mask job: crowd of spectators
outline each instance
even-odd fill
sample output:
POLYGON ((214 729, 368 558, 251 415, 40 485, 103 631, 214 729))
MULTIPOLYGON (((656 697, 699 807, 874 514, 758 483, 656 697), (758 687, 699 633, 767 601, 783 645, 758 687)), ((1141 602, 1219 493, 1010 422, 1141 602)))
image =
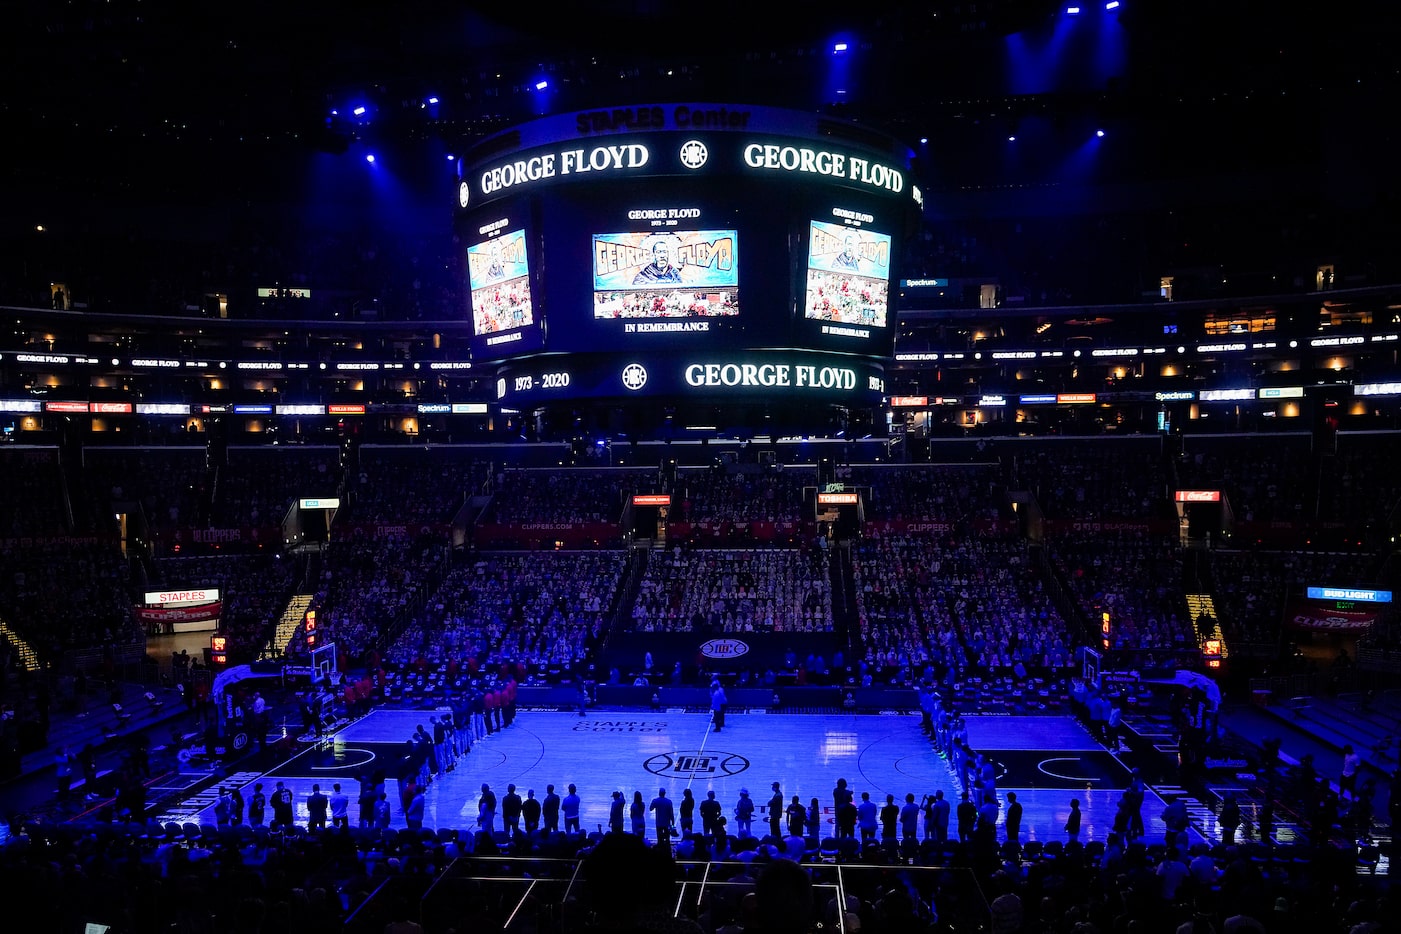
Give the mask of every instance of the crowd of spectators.
POLYGON ((115 543, 37 542, 27 545, 6 542, 0 544, 0 616, 45 658, 55 658, 64 651, 128 645, 142 640, 143 635, 133 619, 128 564, 115 543))
POLYGON ((1175 461, 1178 484, 1183 489, 1225 490, 1236 519, 1247 522, 1286 521, 1299 522, 1315 518, 1318 490, 1309 488, 1310 465, 1313 461, 1310 435, 1251 435, 1247 437, 1221 438, 1198 436, 1187 439, 1185 450, 1175 461))
POLYGON ((611 468, 562 471, 537 468, 507 468, 497 472, 493 489, 491 513, 497 523, 506 524, 581 522, 616 522, 621 518, 625 497, 638 493, 656 492, 657 469, 611 468))
MULTIPOLYGON (((878 795, 840 781, 830 795, 804 801, 780 788, 719 802, 706 793, 698 801, 620 792, 609 830, 578 826, 579 797, 608 792, 583 788, 527 790, 481 790, 491 820, 475 828, 384 829, 361 788, 326 788, 314 828, 270 807, 276 829, 244 823, 242 806, 220 826, 129 823, 22 826, 0 854, 6 884, 46 909, 56 931, 96 922, 127 930, 180 929, 219 934, 340 931, 500 929, 509 916, 536 932, 665 930, 695 934, 806 934, 819 928, 896 934, 985 929, 997 934, 1104 931, 1370 934, 1388 929, 1400 906, 1390 881, 1356 872, 1357 847, 1320 838, 1286 845, 1264 838, 1185 843, 1171 805, 1163 815, 1135 813, 1129 788, 1125 827, 1098 838, 1068 819, 1063 838, 1028 840, 1016 822, 1014 798, 983 781, 976 753, 959 744, 943 751, 969 774, 969 792, 955 803, 930 794, 878 795), (534 879, 540 896, 520 900, 520 886, 534 879), (697 898, 678 898, 683 882, 693 883, 697 898), (835 898, 838 866, 845 902, 835 898)), ((930 730, 956 743, 956 728, 930 730)))
POLYGON ((555 552, 482 553, 451 570, 422 610, 388 650, 387 659, 398 664, 419 663, 436 667, 454 662, 473 670, 503 660, 532 672, 555 667, 567 667, 581 663, 598 644, 627 560, 619 551, 555 552))
POLYGON ((931 464, 927 465, 862 465, 839 469, 836 474, 841 482, 870 491, 863 499, 863 510, 866 520, 963 520, 977 518, 999 518, 1002 511, 996 495, 1000 486, 1000 468, 995 464, 931 464))
POLYGON ((632 627, 641 632, 691 631, 736 633, 747 632, 827 632, 833 629, 830 574, 827 551, 819 548, 730 550, 724 549, 691 549, 678 546, 668 551, 654 551, 649 558, 631 614, 632 627))
POLYGON ((340 451, 335 447, 244 447, 228 449, 227 463, 219 465, 211 512, 211 524, 216 527, 256 526, 281 523, 289 507, 299 498, 335 497, 341 486, 340 451))
POLYGON ((1394 467, 1401 458, 1401 441, 1391 435, 1339 434, 1335 456, 1323 458, 1323 474, 1320 489, 1319 516, 1321 520, 1343 523, 1348 529, 1384 529, 1401 499, 1401 479, 1394 467))
POLYGON ((1371 585, 1377 570, 1374 563, 1355 554, 1256 550, 1238 551, 1216 550, 1212 556, 1215 597, 1224 634, 1229 641, 1276 645, 1280 640, 1284 614, 1289 600, 1303 596, 1305 587, 1320 585, 1344 587, 1371 585))
POLYGON ((483 492, 490 475, 490 465, 468 450, 448 448, 362 446, 359 453, 359 473, 351 491, 354 516, 358 521, 379 522, 448 522, 470 496, 483 492))
POLYGON ((354 659, 382 644, 391 625, 402 621, 426 598, 445 568, 448 558, 446 546, 429 540, 417 541, 402 535, 375 540, 334 541, 325 549, 321 583, 316 594, 322 621, 342 652, 354 659))
POLYGON ((1112 649, 1178 651, 1196 649, 1197 641, 1182 595, 1182 558, 1172 539, 1141 532, 1103 532, 1094 534, 1080 533, 1058 537, 1045 543, 1052 563, 1088 620, 1099 621, 1105 610, 1111 614, 1112 649))
POLYGON ((65 501, 61 469, 57 449, 0 449, 0 478, 5 494, 0 500, 0 538, 65 535, 70 530, 64 506, 65 501))
POLYGON ((951 606, 970 667, 981 677, 1011 677, 1019 685, 1031 678, 1051 679, 1063 676, 1074 662, 1075 641, 1031 564, 1028 544, 1017 537, 981 537, 962 540, 947 550, 938 572, 944 600, 951 606))
POLYGON ((802 518, 803 487, 816 483, 816 472, 810 468, 765 469, 759 465, 735 465, 730 469, 706 468, 682 469, 677 474, 678 489, 672 500, 677 506, 673 514, 676 520, 686 522, 796 522, 802 518))
POLYGON ((1087 520, 1164 518, 1169 515, 1170 482, 1166 462, 1157 444, 1123 443, 1088 445, 1059 442, 1053 445, 1025 451, 1019 444, 1012 462, 1013 482, 1016 488, 1033 490, 1041 508, 1047 517, 1087 520))
POLYGON ((964 661, 955 626, 945 603, 926 600, 932 576, 937 574, 944 550, 942 539, 921 536, 882 535, 866 538, 856 546, 853 567, 858 619, 866 666, 883 680, 910 680, 914 673, 934 666, 927 676, 942 682, 951 669, 955 675, 963 671, 964 661))
POLYGON ((157 530, 203 526, 208 507, 209 486, 206 449, 201 447, 124 448, 89 449, 84 456, 92 497, 99 503, 115 505, 124 502, 139 502, 150 529, 157 530))
POLYGON ((304 568, 303 560, 296 557, 264 552, 245 555, 225 554, 205 556, 165 557, 152 563, 153 572, 147 581, 152 589, 172 590, 177 589, 218 588, 222 605, 219 620, 219 632, 230 636, 234 645, 256 644, 285 604, 294 585, 299 582, 304 568))

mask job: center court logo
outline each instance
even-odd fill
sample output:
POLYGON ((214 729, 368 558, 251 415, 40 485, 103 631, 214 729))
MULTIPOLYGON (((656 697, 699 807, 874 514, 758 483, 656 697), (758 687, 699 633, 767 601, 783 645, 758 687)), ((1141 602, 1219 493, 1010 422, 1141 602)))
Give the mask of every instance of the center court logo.
POLYGON ((641 389, 646 385, 648 377, 646 369, 641 364, 633 363, 626 366, 621 373, 621 379, 625 388, 631 391, 636 391, 641 389))
POLYGON ((700 648, 701 655, 710 658, 735 658, 748 653, 749 649, 748 645, 742 641, 733 639, 713 639, 703 644, 700 648))
POLYGON ((675 751, 655 755, 644 761, 644 768, 650 773, 666 778, 688 779, 732 776, 746 771, 750 766, 749 760, 740 754, 712 751, 675 751))
POLYGON ((684 143, 679 150, 679 158, 684 167, 692 170, 702 168, 708 159, 708 149, 701 141, 693 139, 684 143))

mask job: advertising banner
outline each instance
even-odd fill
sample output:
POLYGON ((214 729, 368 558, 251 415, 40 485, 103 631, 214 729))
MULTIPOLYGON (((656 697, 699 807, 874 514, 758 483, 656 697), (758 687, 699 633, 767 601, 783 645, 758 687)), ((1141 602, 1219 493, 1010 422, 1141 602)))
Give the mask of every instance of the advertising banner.
POLYGON ((1320 605, 1303 602, 1291 603, 1287 616, 1288 623, 1292 628, 1314 631, 1322 631, 1357 634, 1366 631, 1377 619, 1380 609, 1372 607, 1343 611, 1320 605))

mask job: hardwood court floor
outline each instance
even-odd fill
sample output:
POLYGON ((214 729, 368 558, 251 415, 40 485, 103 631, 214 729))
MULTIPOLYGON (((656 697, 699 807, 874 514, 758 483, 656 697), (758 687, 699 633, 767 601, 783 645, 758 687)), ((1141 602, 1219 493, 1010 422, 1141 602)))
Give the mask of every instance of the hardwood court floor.
MULTIPOLYGON (((525 710, 511 727, 476 744, 453 771, 433 781, 426 793, 425 827, 473 828, 482 783, 488 783, 500 799, 512 782, 523 797, 530 788, 542 799, 549 783, 562 795, 570 782, 578 785, 584 829, 607 825, 611 791, 640 792, 648 803, 662 787, 676 801, 688 787, 699 801, 712 789, 729 817, 741 788, 748 788, 758 807, 754 830, 761 831, 772 782, 779 782, 786 800, 796 793, 805 805, 817 796, 830 828, 833 787, 843 777, 859 796, 864 791, 881 804, 887 794, 920 796, 940 790, 956 804, 960 791, 958 776, 930 746, 915 715, 731 714, 723 731, 713 731, 708 714, 667 711, 590 712, 586 715, 525 710)), ((1083 816, 1081 840, 1102 839, 1108 834, 1120 793, 1129 781, 1129 769, 1070 717, 967 716, 969 742, 998 763, 998 794, 1005 807, 1007 790, 1016 791, 1023 806, 1022 841, 1061 839, 1071 797, 1080 799, 1083 816)), ((295 795, 298 822, 306 820, 306 799, 314 782, 327 794, 337 780, 350 797, 352 822, 356 817, 357 775, 376 761, 390 771, 416 725, 428 727, 433 711, 381 708, 344 728, 329 742, 308 749, 262 776, 239 772, 224 784, 241 786, 247 799, 254 781, 263 781, 267 793, 281 779, 295 795)), ((213 788, 162 819, 212 821, 213 788)), ((1160 839, 1162 800, 1150 790, 1143 811, 1151 839, 1160 839)), ((394 806, 393 826, 404 826, 393 779, 386 787, 394 806)), ((1215 826, 1198 826, 1194 838, 1203 830, 1214 837, 1215 826)), ((647 834, 656 833, 649 814, 647 834)))

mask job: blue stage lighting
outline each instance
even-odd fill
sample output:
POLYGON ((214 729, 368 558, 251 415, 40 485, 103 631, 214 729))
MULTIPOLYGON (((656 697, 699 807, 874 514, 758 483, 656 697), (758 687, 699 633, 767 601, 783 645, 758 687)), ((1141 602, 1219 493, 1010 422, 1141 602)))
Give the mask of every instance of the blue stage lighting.
POLYGON ((537 82, 535 86, 535 90, 543 90, 547 88, 548 84, 546 80, 542 80, 537 82))
POLYGON ((1017 140, 1015 135, 1009 135, 1007 139, 1009 140, 1007 141, 1013 141, 1017 140))
POLYGON ((1110 0, 1106 3, 1105 8, 1108 12, 1116 9, 1120 7, 1120 0, 1110 0))
POLYGON ((452 154, 448 154, 446 157, 448 161, 456 161, 456 156, 452 154))
POLYGON ((366 112, 366 108, 363 106, 358 106, 353 111, 354 116, 363 116, 366 112))
POLYGON ((1101 138, 1104 137, 1105 133, 1102 129, 1096 131, 1096 136, 1101 138))
POLYGON ((375 155, 371 153, 372 154, 367 154, 365 158, 367 162, 372 164, 375 163, 376 159, 375 155))
POLYGON ((1076 15, 1080 14, 1081 10, 1080 6, 1071 6, 1066 9, 1066 13, 1069 15, 1076 15))
POLYGON ((836 42, 833 48, 834 53, 844 52, 848 50, 848 43, 844 42, 836 42))
POLYGON ((427 103, 431 105, 435 105, 439 103, 439 98, 432 96, 427 99, 427 103))

